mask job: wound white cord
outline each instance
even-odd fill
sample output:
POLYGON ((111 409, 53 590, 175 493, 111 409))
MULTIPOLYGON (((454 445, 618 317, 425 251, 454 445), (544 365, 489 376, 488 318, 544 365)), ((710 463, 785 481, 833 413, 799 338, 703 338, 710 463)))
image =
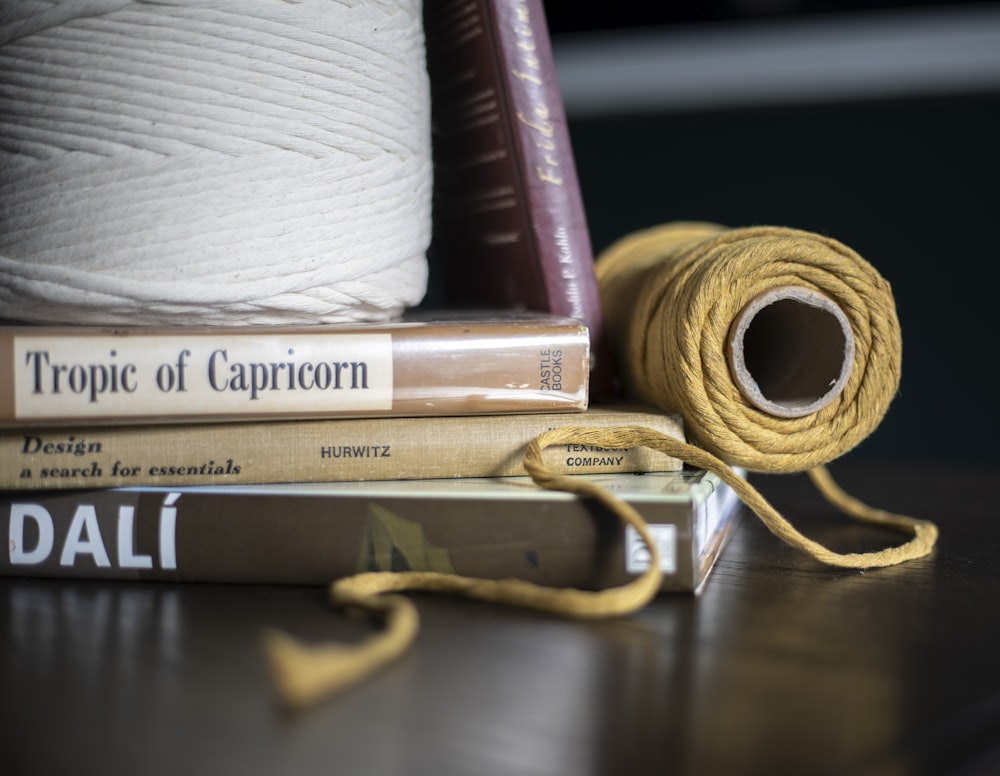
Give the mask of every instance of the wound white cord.
POLYGON ((66 2, 19 1, 0 7, 0 317, 31 322, 126 324, 208 324, 324 322, 385 319, 420 301, 426 288, 432 181, 429 106, 420 0, 299 1, 265 0, 70 0, 66 2))

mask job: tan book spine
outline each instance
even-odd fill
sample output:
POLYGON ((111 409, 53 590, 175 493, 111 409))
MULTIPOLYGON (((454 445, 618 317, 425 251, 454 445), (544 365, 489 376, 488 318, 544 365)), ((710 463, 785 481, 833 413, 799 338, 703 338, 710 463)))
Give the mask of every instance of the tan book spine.
MULTIPOLYGON (((521 463, 526 444, 551 428, 564 425, 609 426, 642 425, 683 440, 685 434, 679 417, 648 410, 606 406, 572 414, 556 413, 442 417, 420 417, 221 423, 53 427, 0 429, 0 490, 91 488, 137 485, 180 485, 375 480, 510 476, 526 474, 521 463)), ((677 470, 682 462, 649 449, 608 450, 580 445, 551 447, 544 452, 548 466, 561 472, 581 474, 677 470)))
POLYGON ((53 423, 124 423, 334 417, 434 416, 529 412, 578 412, 588 405, 589 330, 574 318, 512 315, 503 317, 442 319, 411 322, 303 327, 251 327, 198 329, 25 327, 0 327, 0 425, 19 425, 53 423))

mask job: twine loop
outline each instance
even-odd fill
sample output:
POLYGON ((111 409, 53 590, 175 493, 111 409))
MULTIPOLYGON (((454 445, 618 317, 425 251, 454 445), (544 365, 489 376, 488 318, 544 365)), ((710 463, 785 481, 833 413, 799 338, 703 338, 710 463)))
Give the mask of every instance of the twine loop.
POLYGON ((612 492, 582 476, 556 474, 543 463, 542 451, 552 445, 573 443, 623 449, 642 445, 717 474, 774 534, 793 547, 829 565, 845 568, 872 568, 896 565, 928 554, 938 537, 934 523, 872 508, 842 492, 824 466, 810 471, 820 493, 843 513, 862 522, 880 526, 911 537, 906 543, 874 552, 838 554, 802 535, 733 469, 707 451, 648 428, 637 426, 602 428, 567 425, 544 432, 526 446, 523 465, 535 483, 544 488, 573 493, 603 505, 624 524, 634 527, 651 555, 645 572, 621 586, 598 590, 547 587, 517 579, 482 579, 447 573, 423 571, 361 573, 331 583, 330 600, 337 607, 357 610, 382 621, 382 629, 356 644, 305 644, 281 632, 267 632, 264 643, 282 703, 290 709, 303 709, 366 680, 406 654, 418 634, 419 620, 412 602, 398 594, 407 590, 458 595, 471 599, 519 607, 580 620, 590 620, 626 615, 644 608, 657 595, 662 579, 658 548, 639 512, 612 492))

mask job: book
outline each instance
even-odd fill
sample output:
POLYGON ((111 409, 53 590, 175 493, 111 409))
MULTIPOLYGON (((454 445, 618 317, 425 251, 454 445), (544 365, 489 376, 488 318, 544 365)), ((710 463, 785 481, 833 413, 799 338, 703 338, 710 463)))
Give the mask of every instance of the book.
POLYGON ((481 306, 543 311, 575 317, 589 326, 592 350, 590 393, 594 400, 610 399, 616 393, 615 363, 606 333, 586 216, 542 0, 432 0, 423 6, 428 70, 430 77, 433 162, 434 166, 433 233, 428 254, 431 298, 439 289, 439 303, 468 307, 481 306))
MULTIPOLYGON (((684 441, 684 428, 679 416, 626 405, 592 407, 579 413, 539 413, 448 417, 415 417, 218 423, 37 427, 0 429, 0 490, 92 488, 137 485, 176 485, 488 477, 525 475, 521 460, 528 442, 556 426, 645 426, 684 441)), ((679 460, 643 446, 624 450, 581 445, 560 445, 543 450, 545 464, 556 472, 585 474, 629 471, 672 470, 682 468, 679 460)))
MULTIPOLYGON (((7 552, 0 554, 0 576, 51 577, 189 582, 320 584, 364 571, 431 570, 489 579, 517 578, 543 585, 596 589, 622 584, 648 568, 649 554, 641 538, 598 502, 565 492, 541 489, 527 477, 372 482, 134 488, 0 494, 0 529, 9 537, 7 552)), ((738 501, 733 491, 712 474, 689 469, 663 473, 595 475, 591 478, 634 506, 649 524, 660 551, 664 590, 699 591, 728 536, 738 501)))
POLYGON ((425 317, 415 320, 306 326, 253 326, 168 328, 138 327, 0 326, 0 425, 153 422, 330 417, 434 416, 532 412, 580 412, 589 405, 589 332, 575 319, 546 314, 483 313, 477 315, 425 317))

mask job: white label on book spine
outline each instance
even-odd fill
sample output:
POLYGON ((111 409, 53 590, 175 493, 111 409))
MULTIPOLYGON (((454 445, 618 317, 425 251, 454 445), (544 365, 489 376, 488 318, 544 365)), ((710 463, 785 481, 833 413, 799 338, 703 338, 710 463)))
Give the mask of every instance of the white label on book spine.
POLYGON ((196 334, 161 335, 18 337, 14 341, 15 415, 20 419, 110 417, 250 415, 390 410, 393 396, 392 335, 385 333, 305 334, 298 332, 285 334, 221 336, 196 334))
MULTIPOLYGON (((677 526, 670 524, 649 524, 647 527, 656 545, 660 558, 660 569, 665 574, 675 573, 677 569, 677 526)), ((625 566, 628 573, 640 574, 649 568, 651 558, 650 553, 638 531, 632 525, 627 525, 625 537, 625 566)))

